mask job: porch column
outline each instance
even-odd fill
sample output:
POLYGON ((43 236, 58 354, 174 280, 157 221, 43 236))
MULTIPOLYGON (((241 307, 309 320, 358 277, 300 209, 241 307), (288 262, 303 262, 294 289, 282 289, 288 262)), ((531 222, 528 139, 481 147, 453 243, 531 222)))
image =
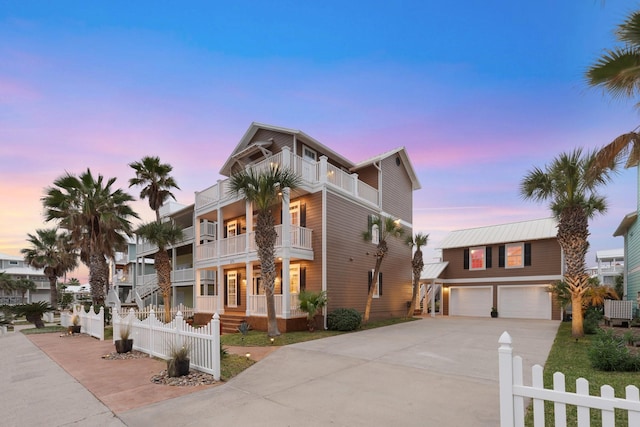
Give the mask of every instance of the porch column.
POLYGON ((291 164, 291 151, 289 147, 285 145, 282 149, 282 163, 281 168, 284 169, 293 169, 293 167, 291 164))
POLYGON ((171 281, 171 307, 175 307, 176 305, 176 298, 177 298, 176 294, 175 281, 174 277, 175 277, 174 273, 176 266, 176 251, 177 253, 175 246, 171 245, 172 254, 171 267, 170 279, 171 281))
MULTIPOLYGON (((223 226, 222 208, 217 208, 217 218, 218 218, 216 230, 216 253, 215 255, 217 268, 216 271, 217 306, 218 313, 223 314, 225 309, 224 308, 224 270, 220 264, 220 257, 221 239, 224 237, 223 226)), ((221 185, 218 186, 220 189, 221 185)))
MULTIPOLYGON (((246 287, 245 291, 246 299, 246 316, 251 316, 251 305, 253 286, 253 268, 252 263, 247 260, 245 273, 246 287)), ((247 254, 251 252, 252 241, 253 233, 253 207, 251 203, 247 201, 245 213, 246 219, 246 242, 247 254)))
POLYGON ((435 317, 435 302, 436 288, 435 279, 432 283, 431 288, 432 286, 431 297, 431 317, 435 317))
POLYGON ((282 293, 282 317, 286 319, 290 317, 290 262, 291 240, 291 226, 290 203, 290 188, 283 188, 282 195, 282 208, 283 212, 282 219, 282 293))
POLYGON ((196 312, 200 311, 198 309, 199 298, 202 294, 202 291, 201 270, 197 269, 194 268, 194 273, 195 289, 193 297, 194 297, 194 311, 196 312))
POLYGON ((324 155, 319 157, 319 179, 321 183, 326 183, 327 181, 327 176, 328 170, 327 166, 328 162, 328 158, 324 155))

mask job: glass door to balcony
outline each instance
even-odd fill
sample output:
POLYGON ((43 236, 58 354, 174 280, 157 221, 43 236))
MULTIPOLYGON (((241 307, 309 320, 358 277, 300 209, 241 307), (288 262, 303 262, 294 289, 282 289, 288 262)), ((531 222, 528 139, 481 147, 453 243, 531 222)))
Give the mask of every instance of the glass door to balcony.
POLYGON ((237 307, 237 273, 234 271, 232 271, 227 274, 227 307, 237 307))

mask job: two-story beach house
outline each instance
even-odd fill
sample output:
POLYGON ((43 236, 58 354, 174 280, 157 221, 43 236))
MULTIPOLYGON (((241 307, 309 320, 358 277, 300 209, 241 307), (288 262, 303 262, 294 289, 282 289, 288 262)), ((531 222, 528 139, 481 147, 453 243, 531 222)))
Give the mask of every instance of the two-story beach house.
POLYGON ((442 287, 442 311, 444 315, 486 317, 491 315, 492 308, 496 308, 501 318, 561 319, 560 309, 548 289, 550 284, 563 278, 563 262, 562 251, 556 237, 558 224, 553 217, 535 220, 453 231, 441 243, 442 263, 425 266, 425 271, 437 271, 429 277, 423 276, 423 283, 439 283, 442 287))
MULTIPOLYGON (((327 292, 328 304, 325 313, 341 307, 351 307, 363 312, 375 263, 376 233, 373 242, 363 240, 363 234, 371 225, 371 217, 389 216, 399 221, 408 235, 412 233, 413 193, 420 185, 405 149, 399 147, 356 164, 301 131, 257 123, 253 123, 230 154, 219 173, 226 178, 246 168, 263 169, 276 165, 293 170, 301 177, 301 184, 293 190, 284 189, 281 203, 273 210, 278 236, 276 251, 278 276, 276 280, 276 312, 281 332, 302 329, 306 326, 305 315, 299 309, 298 294, 302 289, 327 292)), ((183 227, 185 239, 169 249, 173 262, 174 303, 193 305, 198 313, 220 313, 225 325, 232 317, 246 319, 254 329, 266 329, 266 298, 260 284, 260 268, 254 236, 256 212, 244 198, 229 191, 227 178, 196 193, 194 205, 187 206, 167 205, 162 217, 174 221, 183 227)), ((411 248, 400 239, 389 241, 389 252, 383 263, 371 313, 372 319, 404 315, 411 297, 411 248)), ((154 274, 138 279, 140 297, 150 298, 154 291, 154 274)), ((137 252, 139 258, 153 256, 154 249, 139 241, 137 252)))
MULTIPOLYGON (((0 253, 0 271, 9 275, 12 279, 17 280, 22 278, 32 280, 36 285, 36 291, 28 291, 25 295, 24 303, 38 302, 41 301, 50 302, 50 287, 48 279, 44 274, 44 270, 40 269, 35 269, 26 264, 23 257, 0 253)), ((10 305, 23 303, 21 292, 17 290, 9 291, 0 290, 0 305, 8 304, 10 305)))

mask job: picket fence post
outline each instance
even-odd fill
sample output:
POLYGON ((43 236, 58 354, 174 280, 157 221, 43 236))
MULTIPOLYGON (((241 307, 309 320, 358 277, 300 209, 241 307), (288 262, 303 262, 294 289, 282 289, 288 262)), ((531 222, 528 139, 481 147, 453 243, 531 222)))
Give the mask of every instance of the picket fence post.
POLYGON ((500 402, 500 427, 513 427, 514 417, 513 390, 513 375, 512 338, 505 330, 499 339, 500 346, 498 350, 499 354, 499 384, 500 390, 499 394, 500 402))
POLYGON ((217 311, 214 315, 210 325, 212 329, 213 338, 211 346, 211 353, 213 361, 214 379, 219 382, 221 374, 220 345, 220 317, 217 311))

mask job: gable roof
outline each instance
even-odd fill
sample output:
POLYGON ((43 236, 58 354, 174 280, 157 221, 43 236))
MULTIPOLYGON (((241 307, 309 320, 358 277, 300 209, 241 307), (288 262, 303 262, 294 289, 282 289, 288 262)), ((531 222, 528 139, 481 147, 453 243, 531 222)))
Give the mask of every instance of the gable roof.
POLYGON ((24 258, 20 256, 16 256, 3 253, 0 253, 0 260, 17 261, 23 261, 24 259, 24 258))
POLYGON ((357 164, 355 166, 352 171, 374 164, 382 160, 397 154, 400 159, 407 172, 412 183, 412 189, 417 190, 421 188, 421 186, 414 169, 410 161, 407 153, 405 147, 399 147, 389 151, 378 155, 357 164))
POLYGON ((293 135, 298 139, 302 140, 309 147, 321 152, 325 153, 332 158, 336 159, 342 163, 348 168, 352 168, 355 164, 344 157, 324 145, 312 137, 299 130, 281 127, 255 122, 253 122, 249 127, 220 170, 220 174, 224 176, 230 176, 231 171, 231 167, 235 161, 234 156, 246 149, 251 145, 251 141, 257 132, 261 129, 293 135))
POLYGON ((614 237, 624 236, 628 231, 631 226, 636 222, 638 216, 637 212, 631 212, 625 216, 618 227, 613 234, 614 237))
POLYGON ((557 222, 555 218, 545 218, 534 220, 526 221, 497 225, 453 231, 441 242, 440 248, 444 249, 494 244, 536 240, 554 238, 557 236, 557 222))

